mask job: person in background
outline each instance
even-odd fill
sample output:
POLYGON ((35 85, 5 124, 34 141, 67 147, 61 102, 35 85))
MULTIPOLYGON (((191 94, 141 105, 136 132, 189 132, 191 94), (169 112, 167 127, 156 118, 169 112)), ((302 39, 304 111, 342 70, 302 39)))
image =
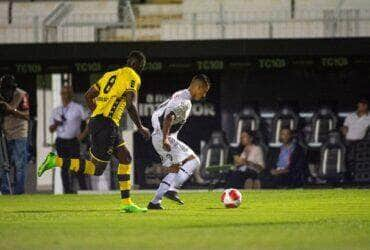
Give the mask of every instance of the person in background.
POLYGON ((368 127, 369 129, 370 123, 370 118, 368 110, 368 101, 365 99, 360 99, 357 105, 357 111, 352 113, 347 116, 345 120, 344 125, 342 128, 342 132, 345 137, 347 142, 355 142, 361 140, 365 137, 368 127))
MULTIPOLYGON (((27 93, 23 89, 18 88, 14 76, 10 75, 6 75, 0 78, 0 105, 5 112, 5 116, 3 122, 3 129, 7 142, 8 151, 9 153, 10 165, 16 167, 16 179, 14 191, 14 194, 21 194, 25 193, 25 185, 27 170, 27 142, 28 132, 29 110, 29 98, 27 93)), ((7 180, 7 173, 4 171, 2 175, 2 183, 1 190, 2 194, 9 194, 10 192, 9 182, 7 180)))
POLYGON ((344 122, 344 126, 340 129, 345 137, 346 145, 346 169, 347 167, 346 180, 351 181, 354 175, 355 153, 355 149, 357 142, 361 140, 365 137, 366 133, 370 126, 370 116, 368 110, 368 101, 365 99, 360 99, 357 104, 357 110, 347 116, 344 122))
POLYGON ((294 142, 293 137, 293 131, 289 128, 283 128, 280 132, 280 141, 282 144, 279 151, 278 157, 273 161, 275 165, 270 171, 274 187, 294 187, 301 186, 304 181, 304 176, 307 170, 307 163, 305 154, 304 150, 298 143, 294 142))
POLYGON ((139 74, 145 69, 146 59, 145 55, 140 51, 131 51, 127 58, 125 65, 115 70, 107 72, 99 79, 97 83, 93 84, 85 94, 86 103, 92 114, 89 120, 89 133, 91 140, 90 155, 92 160, 88 160, 81 157, 72 159, 68 158, 64 158, 51 152, 46 156, 44 162, 38 167, 38 177, 41 177, 45 171, 51 170, 57 167, 68 168, 73 172, 83 173, 92 176, 101 176, 104 172, 113 155, 119 162, 117 170, 117 176, 121 193, 121 200, 120 211, 127 213, 138 213, 147 212, 147 209, 140 207, 133 202, 131 198, 131 165, 132 157, 126 146, 119 128, 121 119, 126 111, 142 135, 144 139, 150 140, 150 133, 149 129, 142 125, 136 104, 138 93, 141 86, 141 78, 139 74))
MULTIPOLYGON (((86 130, 81 134, 81 124, 87 120, 89 116, 88 114, 81 105, 73 101, 73 91, 71 86, 64 86, 61 91, 62 105, 54 109, 51 114, 49 131, 52 133, 56 131, 57 137, 55 144, 57 153, 62 157, 69 158, 76 158, 80 157, 80 141, 87 135, 86 130)), ((73 179, 77 178, 78 180, 80 189, 84 190, 87 188, 84 174, 78 173, 70 172, 68 168, 62 168, 62 181, 65 193, 76 193, 73 189, 73 179)))
POLYGON ((263 151, 261 147, 255 144, 255 135, 253 131, 246 130, 241 133, 241 138, 240 155, 234 155, 234 163, 236 167, 236 170, 230 173, 228 180, 227 187, 230 188, 261 189, 261 183, 259 179, 259 173, 265 168, 263 151))

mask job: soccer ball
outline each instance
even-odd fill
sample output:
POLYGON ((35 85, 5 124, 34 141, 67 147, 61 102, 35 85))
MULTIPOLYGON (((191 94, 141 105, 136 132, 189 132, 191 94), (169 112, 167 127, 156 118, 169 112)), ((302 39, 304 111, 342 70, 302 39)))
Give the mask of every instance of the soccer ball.
POLYGON ((223 193, 221 197, 221 201, 222 201, 226 208, 236 208, 241 204, 242 198, 242 194, 236 189, 232 188, 230 189, 226 189, 223 193))

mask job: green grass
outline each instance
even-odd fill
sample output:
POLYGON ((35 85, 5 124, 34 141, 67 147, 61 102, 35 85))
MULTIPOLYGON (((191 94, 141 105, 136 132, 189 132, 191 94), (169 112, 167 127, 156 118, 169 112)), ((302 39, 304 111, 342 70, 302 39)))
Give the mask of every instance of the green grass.
MULTIPOLYGON (((150 211, 146 214, 122 214, 117 211, 118 195, 64 195, 58 196, 46 195, 0 196, 0 249, 162 249, 166 250, 179 249, 370 249, 370 190, 307 190, 243 191, 244 200, 240 208, 234 209, 225 209, 219 201, 220 192, 200 193, 182 193, 186 206, 178 206, 167 200, 163 201, 167 211, 150 211)), ((134 200, 141 205, 145 205, 152 196, 148 194, 134 194, 134 200)))

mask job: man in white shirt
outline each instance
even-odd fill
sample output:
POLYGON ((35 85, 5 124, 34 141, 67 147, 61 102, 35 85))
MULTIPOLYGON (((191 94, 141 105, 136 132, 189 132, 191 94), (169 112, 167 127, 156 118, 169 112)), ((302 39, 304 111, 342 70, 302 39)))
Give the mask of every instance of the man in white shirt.
POLYGON ((203 74, 200 74, 193 77, 188 89, 181 90, 173 94, 171 98, 166 101, 159 106, 152 116, 152 125, 154 129, 152 136, 152 142, 155 149, 161 158, 163 166, 168 168, 168 174, 162 181, 153 199, 148 205, 148 209, 163 209, 161 203, 163 196, 182 204, 183 204, 178 195, 177 191, 188 178, 192 175, 196 168, 200 166, 200 160, 193 151, 184 143, 177 139, 178 133, 189 117, 192 105, 191 100, 199 101, 205 97, 210 87, 210 82, 208 77, 203 74))
POLYGON ((345 136, 345 137, 348 142, 352 142, 356 141, 361 140, 365 137, 367 130, 370 126, 370 117, 368 111, 368 101, 365 99, 361 99, 358 103, 356 112, 352 113, 346 117, 342 131, 345 136))
MULTIPOLYGON (((62 102, 63 104, 52 111, 49 129, 52 133, 56 131, 57 135, 56 144, 56 148, 58 155, 67 158, 76 158, 80 157, 80 142, 86 133, 81 134, 81 123, 87 120, 89 116, 88 114, 80 104, 72 101, 73 95, 73 89, 69 86, 64 86, 61 91, 62 102)), ((70 172, 68 168, 62 168, 62 180, 65 193, 74 193, 72 186, 72 177, 76 176, 79 182, 80 189, 86 189, 86 182, 83 173, 74 175, 74 174, 70 172)))
POLYGON ((361 140, 365 137, 366 133, 370 126, 370 117, 368 111, 368 101, 365 99, 360 99, 357 105, 357 111, 352 113, 347 116, 345 120, 344 125, 341 130, 346 140, 346 168, 347 170, 345 176, 348 181, 352 180, 355 174, 355 153, 357 142, 361 140))

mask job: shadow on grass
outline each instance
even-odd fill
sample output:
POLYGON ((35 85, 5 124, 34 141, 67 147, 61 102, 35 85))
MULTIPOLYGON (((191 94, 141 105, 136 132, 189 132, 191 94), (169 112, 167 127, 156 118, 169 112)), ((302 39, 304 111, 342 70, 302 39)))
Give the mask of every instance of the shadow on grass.
POLYGON ((9 211, 5 212, 8 213, 25 213, 36 214, 41 213, 39 214, 48 213, 76 213, 83 212, 81 213, 92 212, 117 212, 118 210, 119 209, 114 209, 98 210, 94 210, 88 209, 90 210, 25 210, 9 211))
POLYGON ((245 207, 231 208, 219 207, 208 207, 205 209, 210 210, 226 210, 224 209, 231 210, 245 210, 249 208, 245 207))
POLYGON ((221 228, 240 227, 261 226, 276 226, 297 225, 301 225, 314 224, 318 222, 316 221, 308 221, 304 222, 300 221, 283 221, 279 222, 239 222, 233 223, 213 224, 205 224, 193 225, 195 224, 189 225, 185 225, 181 226, 177 225, 175 229, 194 229, 199 228, 197 229, 208 228, 221 228))

